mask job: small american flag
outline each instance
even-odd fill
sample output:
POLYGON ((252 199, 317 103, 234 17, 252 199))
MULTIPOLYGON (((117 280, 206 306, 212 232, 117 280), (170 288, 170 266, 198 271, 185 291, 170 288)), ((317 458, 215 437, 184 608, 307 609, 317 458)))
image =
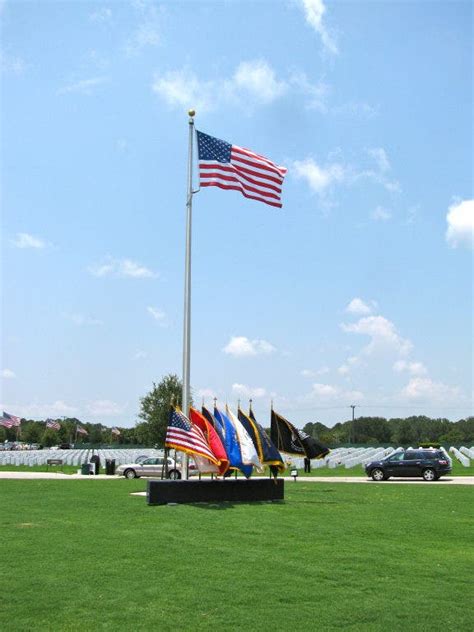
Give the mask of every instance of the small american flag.
POLYGON ((10 414, 4 411, 3 412, 3 420, 7 422, 7 423, 10 422, 10 425, 6 425, 5 423, 1 424, 7 427, 14 427, 12 426, 19 427, 21 424, 21 418, 18 417, 10 414))
POLYGON ((170 411, 169 422, 165 442, 165 447, 172 448, 188 453, 202 456, 218 466, 219 462, 211 451, 203 432, 199 427, 189 421, 184 414, 176 410, 170 411))
POLYGON ((58 421, 54 421, 54 419, 46 419, 46 428, 50 428, 52 430, 61 430, 61 425, 58 421))
POLYGON ((114 427, 111 429, 111 433, 115 435, 120 436, 121 434, 120 430, 118 428, 114 427))
POLYGON ((215 186, 220 188, 240 191, 247 198, 258 200, 275 207, 282 208, 281 193, 284 176, 288 170, 284 167, 277 165, 268 159, 250 150, 245 149, 197 131, 200 180, 200 187, 215 186))
POLYGON ((46 422, 46 428, 56 430, 60 430, 61 427, 59 422, 55 421, 51 419, 47 419, 46 422))
POLYGON ((88 431, 84 428, 81 426, 77 426, 77 433, 81 434, 88 435, 88 431))
POLYGON ((13 425, 13 423, 9 420, 1 418, 0 421, 0 426, 2 426, 6 428, 11 428, 13 425))

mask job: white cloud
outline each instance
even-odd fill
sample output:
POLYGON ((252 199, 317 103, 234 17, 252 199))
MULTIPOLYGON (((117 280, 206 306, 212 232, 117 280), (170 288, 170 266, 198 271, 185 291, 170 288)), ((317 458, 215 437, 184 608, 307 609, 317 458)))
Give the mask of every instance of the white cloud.
POLYGON ((119 259, 107 258, 105 263, 89 267, 89 272, 96 277, 104 277, 109 276, 125 278, 156 278, 158 275, 145 266, 129 259, 119 259))
POLYGON ((368 355, 386 349, 391 350, 402 355, 408 354, 412 348, 412 343, 407 339, 405 339, 399 335, 394 324, 389 320, 382 316, 368 316, 362 318, 354 324, 341 324, 342 330, 348 333, 355 333, 369 336, 371 340, 363 352, 368 355))
POLYGON ((1 377, 5 379, 12 379, 16 378, 16 375, 13 370, 9 369, 10 368, 6 368, 1 371, 1 377))
POLYGON ((350 302, 347 306, 345 311, 349 313, 356 314, 362 314, 360 315, 370 314, 372 311, 372 307, 370 306, 361 299, 356 297, 350 301, 350 302))
POLYGON ((57 418, 64 416, 68 417, 75 415, 78 411, 77 407, 68 404, 61 400, 57 400, 51 404, 45 404, 37 403, 22 405, 23 404, 9 406, 9 408, 14 409, 19 416, 28 419, 43 419, 48 417, 57 418))
POLYGON ((290 84, 292 93, 296 90, 298 90, 307 97, 306 108, 312 110, 316 110, 322 113, 327 113, 329 109, 327 102, 330 90, 330 86, 322 81, 315 83, 311 83, 305 73, 301 71, 296 71, 291 74, 288 83, 290 84))
MULTIPOLYGON (((313 192, 323 195, 336 185, 353 186, 368 180, 383 187, 390 192, 398 192, 402 189, 397 181, 389 179, 387 172, 390 168, 386 152, 381 148, 367 151, 377 161, 377 169, 368 168, 364 169, 350 164, 344 164, 340 161, 334 161, 329 157, 329 163, 325 165, 320 164, 312 157, 301 160, 294 161, 292 165, 292 174, 297 178, 301 178, 305 180, 313 192)), ((388 212, 384 209, 384 214, 381 208, 374 219, 385 219, 388 212)), ((335 155, 340 154, 339 150, 335 155)))
POLYGON ((334 107, 332 110, 333 113, 337 115, 349 116, 367 119, 372 118, 379 114, 379 109, 370 105, 370 104, 363 102, 357 102, 351 101, 334 107))
POLYGON ((133 356, 135 360, 143 359, 147 358, 149 354, 145 351, 139 350, 133 356))
POLYGON ((172 107, 186 108, 193 107, 202 112, 214 111, 222 107, 239 107, 246 110, 250 107, 264 106, 272 103, 288 94, 300 93, 306 101, 306 107, 324 112, 328 109, 326 103, 329 87, 323 82, 311 83, 304 72, 292 72, 285 78, 278 77, 273 67, 264 59, 243 60, 228 77, 220 77, 204 80, 198 77, 195 72, 186 67, 155 74, 152 84, 152 91, 172 107))
POLYGON ((18 233, 15 239, 11 241, 12 245, 18 248, 24 249, 27 248, 42 249, 46 247, 46 242, 39 238, 27 233, 18 233))
POLYGON ((380 172, 388 172, 391 168, 390 162, 387 155, 386 151, 382 148, 372 148, 368 150, 369 155, 373 157, 376 162, 380 172))
POLYGON ((334 39, 327 29, 323 21, 323 18, 326 11, 326 7, 323 0, 300 0, 300 3, 305 13, 306 22, 318 33, 324 46, 325 50, 332 54, 337 54, 339 51, 336 43, 334 39))
POLYGON ((394 371, 399 372, 407 372, 412 375, 417 376, 426 375, 427 371, 426 367, 420 362, 410 362, 403 360, 399 360, 394 363, 393 367, 394 371))
POLYGON ((449 386, 441 382, 436 382, 427 377, 412 377, 407 384, 402 390, 402 396, 410 400, 420 400, 440 402, 445 403, 451 401, 458 401, 461 393, 459 387, 455 387, 449 386))
POLYGON ((2 74, 20 75, 25 71, 26 65, 23 59, 17 56, 13 55, 8 55, 4 52, 0 50, 0 70, 2 74))
POLYGON ((338 163, 333 163, 326 166, 319 166, 312 157, 301 161, 294 161, 292 167, 292 173, 296 178, 305 180, 313 192, 321 194, 334 185, 342 183, 347 180, 347 171, 346 167, 338 163))
POLYGON ((202 400, 203 399, 212 399, 217 398, 217 394, 213 389, 209 388, 202 388, 197 390, 197 397, 202 400))
POLYGON ((446 234, 446 239, 449 245, 454 248, 461 246, 473 247, 474 239, 474 200, 470 199, 454 203, 450 206, 446 218, 448 226, 446 234))
POLYGON ((352 356, 347 358, 346 362, 338 368, 338 372, 339 374, 344 376, 348 375, 353 367, 361 364, 361 359, 356 356, 352 356))
POLYGON ((274 71, 265 60, 259 60, 239 63, 232 80, 231 91, 235 91, 246 100, 248 96, 255 101, 265 104, 273 102, 279 97, 287 91, 287 83, 277 80, 274 71))
POLYGON ((87 404, 87 410, 91 415, 99 417, 102 416, 114 416, 119 415, 123 413, 124 407, 115 402, 108 400, 97 400, 87 404))
POLYGON ((95 77, 93 78, 85 79, 72 82, 57 91, 57 94, 65 94, 72 93, 81 94, 87 96, 92 95, 97 87, 107 82, 107 77, 95 77))
POLYGON ((151 278, 156 276, 153 272, 144 266, 133 261, 128 259, 123 259, 119 264, 119 274, 124 277, 141 278, 151 278))
POLYGON ((387 190, 392 193, 397 193, 401 191, 401 187, 398 181, 390 179, 388 175, 391 170, 391 165, 386 150, 380 147, 368 149, 367 152, 374 160, 377 167, 377 171, 369 170, 358 173, 357 178, 368 178, 381 185, 387 190))
POLYGON ((371 213, 371 218, 376 221, 387 221, 391 219, 392 215, 390 211, 381 206, 377 206, 375 210, 371 213))
POLYGON ((236 395, 247 398, 256 398, 254 399, 265 397, 266 393, 265 389, 261 387, 251 387, 243 384, 235 383, 232 386, 232 390, 236 395))
POLYGON ((147 309, 148 313, 162 326, 166 326, 166 313, 160 309, 148 305, 147 309))
POLYGON ((237 357, 243 357, 254 356, 264 354, 270 354, 276 350, 274 346, 265 340, 250 340, 246 337, 242 336, 235 336, 230 339, 228 344, 221 350, 225 353, 237 357))
POLYGON ((312 378, 329 373, 330 369, 329 368, 325 366, 326 367, 321 367, 320 369, 314 370, 305 369, 301 371, 301 375, 304 377, 308 378, 312 378))
POLYGON ((326 403, 336 401, 345 403, 347 401, 361 401, 364 397, 362 392, 354 390, 346 390, 336 385, 320 383, 313 383, 311 392, 304 399, 304 401, 308 401, 321 400, 326 403))
POLYGON ((112 10, 108 7, 102 7, 94 11, 89 14, 89 19, 93 22, 99 23, 103 23, 110 22, 112 15, 112 10))
POLYGON ((124 47, 125 54, 129 57, 137 56, 147 48, 152 47, 156 47, 161 44, 162 37, 161 34, 161 9, 155 5, 147 2, 133 2, 132 5, 138 12, 139 22, 127 40, 124 47))
POLYGON ((179 107, 184 109, 192 107, 201 112, 210 111, 216 108, 219 102, 219 95, 214 82, 210 81, 200 81, 196 75, 187 69, 183 69, 168 72, 161 76, 156 73, 152 86, 153 92, 164 99, 169 105, 179 107))
POLYGON ((339 393, 339 388, 328 384, 316 383, 312 384, 312 395, 318 397, 326 398, 329 397, 333 397, 339 393))
POLYGON ((80 327, 83 326, 98 326, 103 325, 103 321, 85 315, 80 313, 75 313, 68 316, 71 321, 76 325, 80 327))

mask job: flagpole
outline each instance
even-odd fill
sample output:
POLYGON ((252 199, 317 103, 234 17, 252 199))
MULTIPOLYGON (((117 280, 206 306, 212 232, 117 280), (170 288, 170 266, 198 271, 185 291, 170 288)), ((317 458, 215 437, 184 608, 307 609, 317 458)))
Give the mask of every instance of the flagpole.
MULTIPOLYGON (((192 187, 193 181, 192 177, 193 155, 194 121, 195 110, 189 110, 189 132, 188 155, 187 190, 186 215, 186 240, 185 263, 184 313, 183 332, 183 376, 182 399, 182 410, 186 417, 189 417, 190 397, 190 347, 191 325, 191 249, 192 227, 192 200, 193 192, 192 187)), ((182 474, 182 478, 187 481, 188 475, 188 455, 184 452, 182 474)))

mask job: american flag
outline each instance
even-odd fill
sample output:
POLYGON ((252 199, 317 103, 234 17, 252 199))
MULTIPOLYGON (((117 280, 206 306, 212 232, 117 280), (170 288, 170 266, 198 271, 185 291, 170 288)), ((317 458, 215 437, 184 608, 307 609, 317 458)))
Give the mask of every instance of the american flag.
POLYGON ((7 422, 1 424, 8 428, 14 427, 12 426, 19 427, 21 424, 21 418, 18 417, 10 414, 4 411, 3 412, 3 422, 7 422))
POLYGON ((115 435, 120 436, 121 434, 120 430, 118 428, 114 427, 111 429, 111 433, 115 435))
POLYGON ((46 422, 46 428, 56 430, 60 430, 60 423, 51 419, 47 419, 46 422))
POLYGON ((81 426, 77 426, 76 431, 80 434, 88 435, 88 431, 84 428, 81 426))
POLYGON ((217 466, 219 462, 211 451, 203 432, 199 427, 189 421, 184 414, 176 410, 170 412, 169 420, 165 442, 165 447, 172 448, 183 451, 190 454, 200 455, 208 459, 217 466))
POLYGON ((277 165, 268 159, 250 150, 245 149, 197 131, 200 180, 200 187, 215 186, 224 189, 230 189, 239 191, 247 198, 258 200, 275 207, 282 208, 281 193, 284 176, 288 170, 284 167, 277 165))

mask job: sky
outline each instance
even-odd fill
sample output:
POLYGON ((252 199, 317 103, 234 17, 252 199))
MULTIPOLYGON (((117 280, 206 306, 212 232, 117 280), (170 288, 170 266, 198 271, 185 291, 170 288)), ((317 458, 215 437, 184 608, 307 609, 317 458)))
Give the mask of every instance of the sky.
POLYGON ((422 414, 456 420, 473 414, 473 374, 472 11, 471 2, 333 2, 313 0, 225 2, 26 2, 0 1, 1 36, 2 338, 0 406, 9 413, 36 419, 74 415, 84 421, 131 427, 137 422, 141 398, 167 373, 182 374, 186 180, 189 108, 195 108, 197 130, 252 150, 287 168, 281 210, 213 186, 193 195, 191 379, 195 403, 252 404, 258 420, 269 426, 270 403, 298 427, 316 420, 329 426, 355 415, 392 417, 422 414))

